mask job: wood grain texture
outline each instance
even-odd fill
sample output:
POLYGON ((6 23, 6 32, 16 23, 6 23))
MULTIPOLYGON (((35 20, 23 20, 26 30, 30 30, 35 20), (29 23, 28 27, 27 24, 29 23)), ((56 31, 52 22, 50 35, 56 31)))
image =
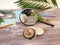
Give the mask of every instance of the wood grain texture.
MULTIPOLYGON (((17 25, 15 27, 6 27, 6 28, 0 29, 0 45, 60 45, 60 20, 54 20, 50 22, 53 23, 55 25, 55 27, 51 27, 41 23, 39 23, 39 22, 35 25, 34 26, 41 27, 44 28, 45 31, 45 33, 42 35, 41 36, 36 36, 33 39, 30 40, 29 39, 24 38, 24 36, 23 36, 23 29, 26 28, 27 26, 24 26, 22 23, 19 22, 19 23, 17 23, 17 25), (19 31, 20 35, 17 34, 12 34, 18 30, 19 31)), ((60 17, 59 14, 60 14, 59 10, 60 11, 60 9, 56 9, 56 10, 55 9, 50 11, 49 13, 51 12, 52 13, 58 16, 57 17, 60 17), (55 11, 54 10, 55 10, 55 11), (51 11, 52 11, 52 12, 51 11)))

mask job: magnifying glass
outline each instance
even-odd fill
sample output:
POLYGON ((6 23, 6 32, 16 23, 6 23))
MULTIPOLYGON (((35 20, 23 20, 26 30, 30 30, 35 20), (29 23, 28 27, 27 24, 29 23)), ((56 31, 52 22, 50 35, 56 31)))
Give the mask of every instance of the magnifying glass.
POLYGON ((20 13, 19 18, 22 23, 23 24, 27 26, 32 26, 36 24, 38 22, 39 22, 43 23, 52 27, 54 27, 54 25, 47 22, 40 16, 39 15, 36 11, 37 10, 29 9, 31 8, 22 10, 21 15, 20 13))

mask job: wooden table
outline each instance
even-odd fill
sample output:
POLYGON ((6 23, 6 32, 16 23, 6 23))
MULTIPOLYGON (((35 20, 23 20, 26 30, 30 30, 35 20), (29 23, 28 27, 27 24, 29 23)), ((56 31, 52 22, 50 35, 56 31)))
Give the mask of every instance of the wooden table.
MULTIPOLYGON (((23 29, 27 27, 28 26, 25 26, 21 23, 16 23, 18 24, 14 27, 8 27, 1 29, 0 30, 0 45, 60 45, 60 19, 58 21, 58 19, 56 20, 51 21, 51 24, 52 22, 55 26, 56 27, 51 27, 44 24, 38 22, 36 25, 33 26, 35 26, 44 28, 45 33, 44 34, 40 36, 36 36, 32 39, 31 40, 24 38, 23 33, 23 29), (18 33, 14 34, 14 31, 15 33, 18 29, 19 33, 18 35, 18 33)), ((51 14, 57 15, 57 19, 58 17, 60 18, 60 13, 60 9, 52 9, 48 11, 44 11, 40 13, 44 13, 49 12, 51 14)))

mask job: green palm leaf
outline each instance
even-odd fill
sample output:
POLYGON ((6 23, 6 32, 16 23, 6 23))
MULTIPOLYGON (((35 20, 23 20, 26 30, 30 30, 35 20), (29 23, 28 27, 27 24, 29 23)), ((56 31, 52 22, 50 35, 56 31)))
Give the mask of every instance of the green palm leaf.
POLYGON ((1 18, 0 19, 0 24, 3 22, 5 21, 1 18))
POLYGON ((36 0, 38 1, 48 3, 48 1, 46 0, 36 0))
POLYGON ((0 10, 0 13, 4 14, 8 14, 15 15, 13 12, 9 11, 0 10))
POLYGON ((44 0, 24 0, 26 1, 22 0, 20 0, 14 3, 17 3, 18 6, 24 8, 28 8, 39 9, 43 10, 48 9, 52 8, 51 7, 47 7, 47 3, 49 1, 44 0), (42 4, 43 5, 40 4, 41 2, 46 3, 46 5, 42 4), (39 2, 37 5, 37 1, 39 2), (35 1, 36 3, 34 3, 35 1), (29 1, 29 2, 28 3, 28 1, 29 1), (31 1, 32 1, 32 2, 31 3, 31 1))
MULTIPOLYGON (((22 8, 28 8, 39 9, 43 10, 50 9, 52 7, 47 5, 50 5, 48 1, 46 0, 19 0, 16 2, 14 3, 17 3, 18 6, 22 8)), ((56 0, 51 0, 51 1, 55 7, 56 6, 57 6, 56 0)))
MULTIPOLYGON (((13 12, 9 11, 0 10, 0 13, 4 14, 7 15, 5 14, 11 15, 9 14, 14 15, 15 15, 13 12)), ((0 24, 3 22, 5 21, 1 18, 0 19, 0 24)))
POLYGON ((57 6, 56 0, 51 0, 55 7, 56 6, 57 6))

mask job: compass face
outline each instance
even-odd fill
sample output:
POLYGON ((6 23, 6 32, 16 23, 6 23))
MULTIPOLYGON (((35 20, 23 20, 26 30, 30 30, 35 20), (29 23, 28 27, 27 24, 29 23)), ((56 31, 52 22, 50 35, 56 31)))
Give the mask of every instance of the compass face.
POLYGON ((30 39, 34 37, 35 35, 35 33, 34 29, 30 28, 26 28, 23 33, 24 37, 30 39))

